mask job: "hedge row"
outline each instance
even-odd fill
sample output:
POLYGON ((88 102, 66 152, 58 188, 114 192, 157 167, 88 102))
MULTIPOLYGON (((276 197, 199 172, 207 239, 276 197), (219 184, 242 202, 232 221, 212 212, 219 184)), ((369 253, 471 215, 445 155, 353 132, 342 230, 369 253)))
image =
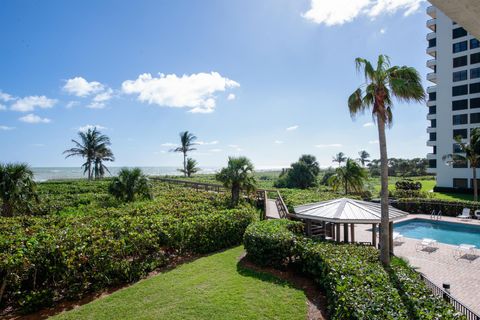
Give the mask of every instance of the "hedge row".
POLYGON ((401 198, 391 204, 401 210, 414 214, 426 214, 430 215, 434 210, 436 214, 440 210, 443 216, 457 216, 462 213, 463 208, 470 208, 473 216, 474 210, 480 209, 480 202, 466 201, 453 201, 437 199, 407 198, 401 198))
POLYGON ((121 212, 127 208, 101 210, 82 215, 53 215, 42 217, 20 217, 0 219, 0 287, 5 284, 5 290, 0 298, 0 306, 20 307, 25 312, 30 312, 42 307, 49 306, 64 298, 77 299, 87 293, 111 286, 134 281, 156 268, 168 264, 171 258, 178 254, 211 252, 241 243, 245 229, 255 218, 257 214, 255 209, 248 207, 230 210, 226 209, 205 212, 198 208, 189 215, 162 214, 158 207, 154 215, 154 205, 147 205, 145 211, 141 211, 141 206, 133 206, 126 212, 121 212))
POLYGON ((270 265, 276 267, 283 267, 289 263, 294 262, 302 267, 303 271, 314 278, 326 292, 330 319, 334 320, 343 319, 464 319, 461 315, 455 312, 453 308, 442 300, 433 296, 418 275, 400 259, 394 258, 391 268, 384 268, 378 260, 378 251, 372 247, 368 247, 348 244, 339 244, 315 241, 304 237, 299 231, 301 223, 284 220, 271 220, 254 223, 248 227, 244 236, 244 243, 249 259, 261 265, 270 265))

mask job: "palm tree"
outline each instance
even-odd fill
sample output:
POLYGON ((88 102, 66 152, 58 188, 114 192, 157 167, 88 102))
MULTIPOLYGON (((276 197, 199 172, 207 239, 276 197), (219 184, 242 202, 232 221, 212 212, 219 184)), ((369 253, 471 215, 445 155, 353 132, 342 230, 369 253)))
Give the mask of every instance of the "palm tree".
POLYGON ((130 169, 126 168, 122 168, 119 173, 117 177, 114 178, 109 187, 109 193, 121 201, 130 202, 134 201, 137 196, 139 196, 145 199, 152 199, 151 186, 148 177, 144 175, 140 168, 136 168, 130 169))
POLYGON ((228 163, 227 167, 222 169, 216 176, 216 180, 222 182, 225 187, 231 189, 231 202, 232 206, 236 206, 238 204, 240 196, 240 192, 243 190, 249 193, 256 189, 256 181, 253 175, 254 167, 250 160, 245 157, 229 157, 228 163))
POLYGON ((178 134, 180 135, 181 145, 171 151, 175 152, 179 152, 183 153, 184 160, 183 163, 183 170, 184 176, 187 176, 187 158, 188 152, 196 150, 197 149, 192 147, 197 144, 193 142, 198 138, 194 135, 194 134, 187 131, 185 131, 178 134))
POLYGON ((391 66, 389 57, 385 55, 379 55, 376 68, 367 60, 359 57, 355 60, 357 71, 362 70, 365 77, 365 83, 354 92, 348 99, 348 105, 350 113, 352 117, 362 113, 367 110, 372 109, 372 115, 376 121, 379 135, 380 158, 381 162, 381 208, 380 245, 380 260, 387 266, 390 262, 389 231, 388 196, 388 162, 385 129, 386 125, 390 127, 392 123, 392 114, 393 98, 407 102, 413 101, 420 102, 425 100, 425 94, 418 71, 411 67, 403 66, 391 66))
POLYGON ((187 158, 186 168, 177 170, 185 174, 186 174, 187 177, 191 177, 194 174, 201 170, 201 169, 196 166, 198 165, 197 161, 192 158, 187 158))
POLYGON ((0 197, 2 205, 1 208, 1 215, 11 217, 17 212, 24 211, 31 211, 32 202, 38 202, 38 197, 36 193, 36 186, 33 177, 33 173, 27 164, 0 164, 0 197))
POLYGON ((446 164, 467 164, 469 161, 471 169, 472 167, 473 177, 474 201, 478 201, 478 186, 477 179, 476 170, 480 164, 480 128, 473 128, 470 134, 470 139, 468 143, 462 142, 462 136, 456 136, 454 139, 459 149, 459 153, 448 154, 443 156, 443 160, 448 162, 446 164))
POLYGON ((370 154, 367 151, 363 150, 358 153, 359 155, 358 161, 361 163, 362 167, 366 167, 364 166, 371 161, 367 159, 370 158, 370 154))
POLYGON ((86 160, 82 165, 84 172, 88 174, 88 179, 91 180, 94 178, 100 178, 104 176, 105 171, 109 172, 107 168, 103 163, 103 161, 114 161, 114 157, 113 153, 109 147, 111 144, 109 137, 103 134, 95 128, 91 129, 90 128, 85 132, 78 132, 78 136, 80 137, 80 142, 76 140, 72 139, 75 147, 64 151, 63 154, 67 154, 66 158, 73 156, 80 156, 86 160))
POLYGON ((337 168, 332 176, 328 180, 328 184, 332 186, 335 191, 342 187, 343 187, 346 195, 350 191, 358 193, 364 190, 364 183, 368 177, 366 170, 360 166, 357 162, 352 159, 348 158, 345 166, 337 168))
POLYGON ((345 162, 347 159, 347 158, 343 152, 340 152, 334 156, 332 160, 332 162, 337 162, 341 167, 341 163, 345 162))

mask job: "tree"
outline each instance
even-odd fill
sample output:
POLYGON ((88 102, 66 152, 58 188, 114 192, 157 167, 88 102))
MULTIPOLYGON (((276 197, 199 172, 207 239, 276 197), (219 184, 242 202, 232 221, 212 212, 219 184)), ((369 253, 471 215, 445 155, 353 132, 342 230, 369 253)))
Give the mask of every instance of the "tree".
POLYGON ((328 183, 332 186, 335 191, 340 188, 344 188, 344 193, 347 194, 350 192, 359 193, 364 190, 364 184, 368 176, 366 170, 360 166, 357 162, 352 159, 348 158, 346 162, 345 166, 337 168, 334 174, 329 178, 328 183))
POLYGON ((390 261, 389 228, 388 199, 388 164, 387 149, 385 131, 385 126, 392 126, 392 116, 393 98, 406 102, 421 102, 425 100, 425 94, 418 71, 411 67, 405 66, 391 66, 389 57, 385 55, 379 55, 375 69, 368 60, 361 58, 355 60, 357 71, 363 71, 365 79, 365 83, 351 94, 348 100, 348 105, 350 113, 352 117, 362 113, 371 108, 372 115, 376 121, 379 136, 381 183, 381 214, 380 237, 380 258, 383 264, 388 265, 390 261))
POLYGON ((127 168, 122 168, 119 173, 117 177, 114 178, 109 186, 109 193, 119 200, 126 202, 130 202, 134 201, 138 197, 145 199, 152 199, 151 186, 148 177, 138 168, 129 169, 127 168))
POLYGON ((191 177, 194 174, 201 170, 201 169, 196 166, 198 165, 197 161, 192 158, 188 158, 186 164, 186 169, 179 169, 178 171, 182 172, 182 173, 186 174, 187 177, 191 177))
POLYGON ((347 160, 347 158, 343 152, 340 152, 334 156, 332 160, 332 162, 337 162, 340 167, 341 165, 341 164, 347 160))
POLYGON ((74 139, 70 140, 74 143, 75 147, 64 151, 63 154, 67 154, 66 158, 74 156, 80 156, 86 160, 82 165, 84 169, 84 174, 87 173, 89 180, 100 178, 102 178, 108 169, 103 163, 105 161, 114 161, 114 155, 110 148, 111 143, 109 137, 103 134, 95 127, 92 129, 89 128, 86 132, 78 132, 78 136, 80 137, 80 142, 74 139))
POLYGON ((478 186, 477 179, 476 170, 480 164, 480 128, 473 128, 470 134, 470 139, 467 143, 463 142, 462 136, 456 136, 454 139, 458 147, 459 153, 455 153, 449 154, 443 156, 443 160, 448 162, 446 164, 453 165, 458 165, 465 166, 469 162, 472 169, 473 177, 474 201, 478 201, 478 186))
POLYGON ((279 178, 275 183, 275 187, 286 188, 297 188, 304 189, 312 187, 317 184, 317 177, 320 171, 320 167, 314 155, 303 155, 299 158, 298 162, 292 163, 290 168, 282 171, 282 173, 279 178))
POLYGON ((27 164, 0 164, 0 197, 2 205, 1 208, 1 214, 4 216, 10 217, 19 212, 31 212, 31 207, 34 202, 38 202, 38 197, 36 191, 36 186, 33 177, 33 173, 27 164))
POLYGON ((187 158, 188 152, 196 150, 193 146, 197 144, 193 142, 198 138, 195 135, 187 131, 184 131, 179 134, 181 142, 180 146, 172 150, 174 152, 179 152, 183 153, 184 160, 183 161, 183 170, 184 176, 187 176, 187 158))
POLYGON ((240 192, 245 191, 248 193, 253 192, 256 188, 256 181, 254 175, 254 166, 248 158, 244 157, 229 157, 227 167, 222 169, 216 176, 216 180, 222 182, 225 187, 231 189, 231 202, 232 206, 236 206, 238 204, 240 197, 240 192))
POLYGON ((365 167, 366 164, 370 162, 371 161, 367 159, 370 158, 370 154, 367 151, 363 150, 358 153, 359 155, 358 161, 361 163, 362 167, 365 167))

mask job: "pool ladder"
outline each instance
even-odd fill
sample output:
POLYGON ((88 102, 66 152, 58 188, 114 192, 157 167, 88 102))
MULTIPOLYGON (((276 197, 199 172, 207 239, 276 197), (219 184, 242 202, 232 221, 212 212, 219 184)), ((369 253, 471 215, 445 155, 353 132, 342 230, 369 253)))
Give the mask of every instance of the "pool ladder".
POLYGON ((431 215, 431 219, 437 220, 441 220, 442 216, 442 213, 440 209, 436 214, 434 209, 433 211, 432 209, 431 215))

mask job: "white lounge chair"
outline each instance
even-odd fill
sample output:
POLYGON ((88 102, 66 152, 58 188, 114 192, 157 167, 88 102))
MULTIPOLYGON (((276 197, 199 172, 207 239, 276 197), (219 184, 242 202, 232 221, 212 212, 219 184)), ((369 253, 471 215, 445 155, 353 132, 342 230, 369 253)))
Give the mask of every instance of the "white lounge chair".
POLYGON ((460 218, 467 219, 471 218, 470 213, 471 210, 468 208, 464 208, 462 212, 459 216, 456 217, 460 218))
POLYGON ((474 214, 477 219, 480 219, 480 209, 479 211, 478 209, 474 211, 474 214))
POLYGON ((471 261, 475 260, 477 258, 476 251, 476 247, 475 245, 465 244, 460 244, 455 248, 454 253, 454 258, 457 260, 461 259, 459 258, 464 258, 471 261))
POLYGON ((394 242, 398 242, 404 239, 403 235, 402 235, 398 232, 393 232, 393 240, 394 242))
POLYGON ((416 245, 416 251, 427 251, 432 252, 438 249, 437 242, 436 240, 428 238, 423 238, 423 239, 419 241, 416 245))

